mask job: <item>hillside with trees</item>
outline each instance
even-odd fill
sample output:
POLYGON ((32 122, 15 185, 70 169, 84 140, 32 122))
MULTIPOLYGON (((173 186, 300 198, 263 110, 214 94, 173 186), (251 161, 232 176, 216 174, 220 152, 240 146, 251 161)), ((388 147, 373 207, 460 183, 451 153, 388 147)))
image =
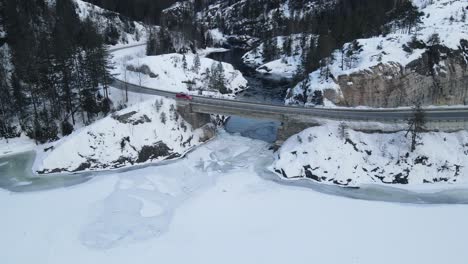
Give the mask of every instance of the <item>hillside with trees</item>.
POLYGON ((56 139, 60 135, 69 135, 77 124, 90 124, 98 114, 109 112, 111 103, 108 97, 107 90, 110 81, 109 66, 109 57, 102 35, 98 33, 97 25, 90 19, 81 20, 76 11, 75 3, 71 0, 64 0, 53 3, 43 0, 3 0, 2 22, 5 38, 1 47, 0 80, 0 137, 14 137, 23 132, 40 143, 56 139))
POLYGON ((159 24, 160 20, 160 16, 163 10, 169 7, 177 1, 175 0, 156 0, 158 1, 150 0, 86 0, 86 2, 99 6, 108 10, 114 11, 132 19, 139 21, 143 21, 147 23, 154 24, 159 24))

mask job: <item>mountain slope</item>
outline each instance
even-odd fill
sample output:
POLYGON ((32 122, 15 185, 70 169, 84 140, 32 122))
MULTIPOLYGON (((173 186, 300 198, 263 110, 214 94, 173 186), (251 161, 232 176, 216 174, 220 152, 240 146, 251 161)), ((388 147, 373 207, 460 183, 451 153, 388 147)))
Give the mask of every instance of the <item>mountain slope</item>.
POLYGON ((122 16, 122 15, 99 7, 81 0, 74 0, 76 4, 76 9, 77 13, 82 20, 89 18, 97 25, 100 32, 105 38, 106 43, 111 45, 122 44, 131 44, 137 42, 146 41, 146 33, 147 26, 142 23, 133 21, 126 17, 122 16))
POLYGON ((312 94, 317 90, 322 91, 330 101, 338 105, 351 106, 394 107, 412 105, 417 101, 425 105, 443 105, 464 104, 468 103, 468 74, 467 70, 468 54, 468 24, 466 18, 468 10, 468 5, 463 1, 440 0, 436 1, 425 1, 421 0, 413 2, 421 11, 420 23, 410 27, 401 27, 402 21, 397 20, 390 23, 391 33, 384 36, 362 39, 346 44, 339 50, 335 50, 333 54, 321 68, 311 73, 306 80, 300 83, 290 91, 286 102, 296 104, 310 104, 312 94))

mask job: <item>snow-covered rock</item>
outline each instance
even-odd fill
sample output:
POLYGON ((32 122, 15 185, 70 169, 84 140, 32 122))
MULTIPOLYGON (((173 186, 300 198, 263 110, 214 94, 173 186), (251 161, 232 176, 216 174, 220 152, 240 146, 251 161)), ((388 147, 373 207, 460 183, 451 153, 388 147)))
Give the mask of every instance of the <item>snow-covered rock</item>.
POLYGON ((225 83, 229 93, 224 95, 216 90, 210 90, 208 83, 207 70, 211 71, 213 66, 217 66, 218 62, 211 59, 200 56, 200 65, 198 70, 194 69, 195 54, 168 54, 156 56, 148 56, 144 55, 144 47, 137 47, 129 50, 118 51, 114 55, 114 60, 117 66, 114 71, 116 78, 129 83, 141 85, 147 87, 174 92, 182 92, 194 94, 199 94, 201 90, 204 96, 219 96, 232 97, 236 94, 247 88, 247 81, 243 76, 241 72, 237 70, 230 64, 226 63, 222 63, 224 71, 225 83), (142 67, 146 70, 142 72, 138 72, 142 67), (184 64, 184 56, 186 62, 184 64))
POLYGON ((367 184, 398 184, 415 186, 428 183, 449 184, 468 183, 468 132, 464 131, 453 133, 431 132, 421 134, 420 143, 414 152, 410 152, 410 140, 405 131, 393 133, 365 133, 352 130, 337 122, 330 122, 325 125, 307 129, 287 140, 277 153, 276 159, 272 166, 272 170, 282 177, 289 179, 305 178, 325 184, 333 184, 343 186, 356 187, 367 184))
POLYGON ((316 43, 317 36, 309 34, 293 34, 289 36, 282 36, 274 37, 271 41, 276 50, 275 57, 267 61, 265 58, 265 53, 264 51, 265 43, 261 43, 259 46, 248 52, 242 57, 243 62, 248 66, 256 69, 257 72, 277 78, 286 78, 291 79, 297 71, 298 66, 301 62, 302 53, 304 49, 307 50, 311 43, 316 43))
POLYGON ((280 30, 284 30, 288 26, 288 22, 295 20, 296 23, 308 23, 305 18, 310 15, 312 16, 320 11, 333 8, 337 0, 281 0, 277 1, 265 0, 250 0, 232 1, 218 0, 214 2, 205 9, 198 13, 199 21, 211 29, 222 27, 222 32, 227 35, 245 35, 253 37, 262 37, 265 32, 274 28, 280 30), (284 23, 277 24, 279 21, 284 23))
POLYGON ((109 169, 144 163, 178 158, 193 147, 202 143, 213 136, 213 128, 206 127, 195 130, 177 114, 174 100, 162 98, 144 102, 115 113, 54 143, 50 151, 39 154, 44 158, 35 166, 35 170, 41 173, 46 173, 66 171, 75 171, 109 169))
POLYGON ((377 107, 393 107, 411 105, 417 100, 421 99, 423 104, 429 105, 464 104, 468 99, 466 91, 467 77, 466 67, 468 59, 468 25, 466 18, 468 12, 466 2, 462 1, 442 0, 433 1, 415 0, 413 2, 423 14, 421 22, 408 33, 408 28, 395 27, 398 21, 391 22, 388 26, 393 29, 389 35, 357 40, 350 43, 345 44, 341 50, 336 50, 333 54, 326 69, 320 69, 310 74, 308 78, 291 89, 286 99, 286 103, 304 103, 301 96, 307 95, 306 104, 311 100, 310 96, 315 90, 328 91, 328 99, 338 105, 353 106, 363 105, 377 107))

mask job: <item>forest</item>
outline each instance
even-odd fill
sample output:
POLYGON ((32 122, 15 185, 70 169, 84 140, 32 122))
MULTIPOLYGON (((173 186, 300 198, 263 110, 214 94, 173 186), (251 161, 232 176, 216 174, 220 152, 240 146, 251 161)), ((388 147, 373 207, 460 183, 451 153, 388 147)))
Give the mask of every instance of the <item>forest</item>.
POLYGON ((86 2, 97 5, 104 8, 121 14, 135 20, 140 21, 151 24, 159 24, 161 12, 165 9, 169 7, 177 1, 175 0, 86 0, 86 2))
POLYGON ((78 18, 73 0, 62 0, 52 4, 45 0, 1 0, 1 25, 5 32, 0 51, 0 137, 13 138, 23 132, 40 143, 56 139, 60 135, 69 135, 77 124, 89 124, 101 113, 109 112, 111 103, 108 97, 107 89, 111 77, 109 71, 109 56, 102 37, 98 32, 97 26, 89 19, 83 21, 78 18))

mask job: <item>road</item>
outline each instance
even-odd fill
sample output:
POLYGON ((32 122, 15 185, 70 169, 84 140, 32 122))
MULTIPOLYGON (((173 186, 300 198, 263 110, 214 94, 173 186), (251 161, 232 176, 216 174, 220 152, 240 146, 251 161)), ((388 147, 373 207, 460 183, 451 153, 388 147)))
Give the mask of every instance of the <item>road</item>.
MULTIPOLYGON (((263 103, 224 99, 198 96, 194 96, 190 103, 194 112, 214 114, 237 115, 248 117, 261 117, 280 120, 286 115, 293 116, 300 116, 326 118, 338 120, 373 121, 405 121, 411 118, 414 114, 413 109, 366 109, 344 108, 310 108, 295 106, 276 105, 263 103)), ((424 108, 425 116, 427 121, 468 121, 468 106, 466 107, 428 108, 424 108)), ((114 79, 113 86, 119 89, 127 89, 131 92, 175 98, 176 93, 155 89, 134 84, 126 83, 118 79, 114 79)), ((139 44, 131 46, 123 47, 110 50, 112 52, 143 45, 145 44, 139 44)))

